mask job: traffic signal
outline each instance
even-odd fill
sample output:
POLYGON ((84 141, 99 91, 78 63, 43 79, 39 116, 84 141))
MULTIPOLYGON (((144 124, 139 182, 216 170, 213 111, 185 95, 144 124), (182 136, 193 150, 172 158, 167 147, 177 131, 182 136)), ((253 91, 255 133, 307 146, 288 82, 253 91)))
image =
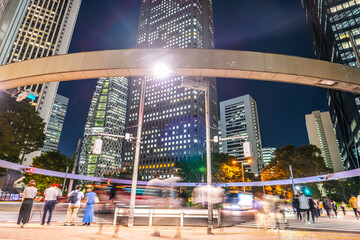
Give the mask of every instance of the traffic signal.
POLYGON ((34 172, 34 168, 30 167, 25 167, 27 168, 20 168, 20 170, 24 173, 33 173, 34 172))
POLYGON ((311 195, 311 192, 309 188, 305 188, 304 190, 304 194, 307 195, 311 195))
POLYGON ((111 182, 111 180, 109 178, 107 181, 108 186, 111 182))

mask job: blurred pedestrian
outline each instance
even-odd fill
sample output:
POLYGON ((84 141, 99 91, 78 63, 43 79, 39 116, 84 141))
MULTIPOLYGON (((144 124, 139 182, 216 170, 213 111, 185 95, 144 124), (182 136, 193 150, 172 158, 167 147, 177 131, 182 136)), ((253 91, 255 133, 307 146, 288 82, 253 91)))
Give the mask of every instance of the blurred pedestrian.
POLYGON ((23 196, 22 204, 21 205, 18 218, 17 223, 21 228, 23 228, 25 224, 29 222, 31 212, 33 204, 33 199, 36 197, 37 193, 36 183, 35 180, 31 180, 28 184, 28 186, 24 189, 23 196))
POLYGON ((340 206, 343 212, 344 217, 346 215, 345 211, 346 207, 346 203, 345 205, 344 201, 342 201, 340 206))
POLYGON ((318 203, 319 207, 319 213, 320 217, 322 213, 323 215, 324 209, 323 203, 322 200, 321 202, 319 198, 318 201, 319 205, 318 203))
POLYGON ((297 194, 294 198, 292 202, 292 205, 295 210, 297 215, 297 219, 298 221, 302 221, 302 218, 299 206, 299 195, 297 194))
POLYGON ((349 201, 350 207, 353 208, 354 213, 358 221, 359 217, 359 216, 357 208, 357 198, 353 195, 351 195, 351 197, 349 201))
POLYGON ((43 211, 43 215, 41 225, 44 225, 47 213, 47 211, 49 211, 49 215, 47 223, 47 225, 50 225, 51 217, 52 217, 52 213, 54 209, 57 202, 58 196, 59 198, 62 194, 57 184, 53 184, 48 188, 46 189, 44 193, 45 197, 45 203, 43 211))
POLYGON ((330 199, 326 197, 323 202, 324 207, 326 211, 328 218, 330 218, 330 213, 332 212, 330 212, 332 208, 332 203, 330 199))
POLYGON ((308 196, 307 198, 304 194, 305 193, 301 193, 299 199, 299 207, 303 215, 303 218, 306 224, 310 224, 310 208, 308 196))
POLYGON ((71 218, 70 225, 71 226, 75 226, 75 222, 77 214, 80 208, 81 201, 84 197, 84 195, 82 191, 81 190, 81 185, 76 185, 75 190, 70 192, 68 196, 69 196, 69 204, 67 210, 67 214, 65 220, 64 226, 67 226, 68 223, 71 218))
POLYGON ((311 213, 312 221, 314 224, 315 222, 316 217, 317 219, 317 204, 315 200, 311 197, 307 198, 309 199, 309 204, 311 213))
POLYGON ((91 187, 89 187, 88 189, 87 187, 87 192, 85 195, 86 207, 84 213, 82 223, 83 221, 83 226, 89 226, 93 220, 94 214, 94 208, 95 204, 97 201, 97 196, 95 192, 93 192, 91 187))
POLYGON ((336 203, 334 200, 332 203, 332 209, 335 215, 336 218, 337 216, 337 212, 338 208, 336 203))

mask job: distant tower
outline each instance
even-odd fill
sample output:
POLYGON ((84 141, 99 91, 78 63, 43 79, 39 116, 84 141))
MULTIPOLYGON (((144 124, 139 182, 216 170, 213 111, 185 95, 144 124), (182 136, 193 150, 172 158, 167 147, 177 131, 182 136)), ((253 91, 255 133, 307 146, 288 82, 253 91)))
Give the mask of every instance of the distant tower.
MULTIPOLYGON (((220 102, 220 121, 221 137, 224 138, 238 136, 248 136, 248 141, 252 143, 253 161, 248 169, 253 173, 260 173, 263 167, 262 150, 261 138, 260 131, 257 108, 256 102, 254 100, 250 95, 245 95, 239 97, 220 102)), ((222 150, 223 152, 234 156, 239 159, 244 158, 243 144, 244 140, 240 139, 234 140, 222 141, 222 150)))
POLYGON ((264 167, 268 165, 272 159, 273 158, 275 157, 274 151, 275 153, 276 148, 267 147, 263 147, 262 150, 262 157, 264 165, 264 167))
POLYGON ((120 172, 121 162, 121 157, 123 140, 118 138, 110 137, 102 137, 103 143, 102 155, 96 155, 92 154, 92 149, 94 141, 98 137, 98 133, 105 133, 117 135, 124 135, 127 105, 128 89, 128 82, 127 78, 121 77, 111 77, 109 78, 100 78, 97 83, 96 88, 91 103, 85 128, 79 163, 79 172, 84 175, 101 177, 105 175, 111 175, 120 172))
MULTIPOLYGON (((198 91, 181 88, 181 81, 185 76, 178 76, 160 80, 153 77, 134 78, 130 80, 127 125, 128 131, 135 135, 137 128, 137 119, 141 81, 147 81, 142 138, 143 137, 142 149, 140 155, 139 173, 143 180, 152 179, 155 173, 164 178, 171 177, 175 172, 174 165, 176 161, 188 161, 201 158, 205 150, 205 133, 204 94, 198 91)), ((210 49, 214 48, 214 34, 212 4, 212 0, 142 0, 137 43, 137 48, 205 48, 210 49)), ((212 78, 205 78, 204 80, 210 82, 210 96, 211 102, 210 106, 212 135, 217 135, 218 122, 217 113, 216 79, 212 78)), ((123 167, 132 169, 134 157, 134 146, 130 143, 124 143, 123 167)), ((153 59, 155 64, 158 59, 153 59)))
MULTIPOLYGON (((10 0, 6 6, 0 24, 0 64, 5 64, 37 58, 67 53, 76 21, 81 2, 81 0, 63 0, 59 1, 51 0, 10 0)), ((47 128, 59 82, 40 84, 22 87, 22 89, 30 89, 40 96, 31 102, 44 120, 47 128)), ((42 152, 38 151, 25 156, 23 164, 31 164, 32 158, 39 155, 42 152)))
POLYGON ((306 123, 308 134, 310 144, 316 145, 321 151, 325 161, 326 166, 331 169, 335 172, 339 172, 344 170, 343 162, 342 161, 339 150, 338 143, 336 139, 335 132, 331 120, 329 112, 312 111, 314 112, 305 116, 306 120, 306 123))
POLYGON ((63 96, 59 94, 57 94, 55 98, 50 117, 47 127, 46 132, 46 139, 44 145, 44 146, 41 151, 41 153, 43 153, 49 151, 56 151, 58 148, 58 146, 60 139, 65 118, 69 101, 69 98, 63 96))

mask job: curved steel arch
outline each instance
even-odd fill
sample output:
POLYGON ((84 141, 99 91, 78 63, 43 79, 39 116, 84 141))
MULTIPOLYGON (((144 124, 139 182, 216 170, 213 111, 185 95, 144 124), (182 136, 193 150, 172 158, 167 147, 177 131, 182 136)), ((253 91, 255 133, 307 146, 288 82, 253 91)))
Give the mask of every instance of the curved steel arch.
POLYGON ((50 82, 121 76, 127 77, 146 76, 153 75, 153 66, 159 62, 167 64, 172 70, 174 75, 215 77, 262 80, 309 85, 341 90, 360 94, 360 69, 338 64, 322 61, 291 56, 254 52, 207 49, 127 49, 125 50, 115 50, 77 53, 40 58, 0 66, 0 89, 7 89, 22 86, 50 82))

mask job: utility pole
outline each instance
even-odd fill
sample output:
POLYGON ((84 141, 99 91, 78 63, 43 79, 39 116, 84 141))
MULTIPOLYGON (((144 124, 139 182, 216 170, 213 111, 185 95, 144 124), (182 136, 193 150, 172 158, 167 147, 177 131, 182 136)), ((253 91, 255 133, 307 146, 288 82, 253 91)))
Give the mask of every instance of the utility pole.
POLYGON ((296 192, 294 182, 293 176, 292 167, 293 166, 289 165, 289 168, 291 176, 293 190, 294 196, 295 198, 296 192))
MULTIPOLYGON (((73 166, 71 173, 71 174, 75 174, 76 172, 77 165, 78 161, 78 157, 80 149, 80 147, 82 139, 80 138, 79 137, 78 142, 75 154, 73 166)), ((74 179, 70 179, 69 185, 67 193, 68 195, 71 191, 73 186, 74 179)))
POLYGON ((139 162, 141 146, 141 140, 143 121, 144 108, 145 98, 146 83, 146 79, 143 79, 142 82, 141 86, 140 99, 139 105, 138 124, 136 142, 135 155, 133 169, 132 183, 130 200, 129 211, 128 227, 133 227, 134 219, 135 202, 136 198, 136 190, 137 186, 138 170, 139 162))

